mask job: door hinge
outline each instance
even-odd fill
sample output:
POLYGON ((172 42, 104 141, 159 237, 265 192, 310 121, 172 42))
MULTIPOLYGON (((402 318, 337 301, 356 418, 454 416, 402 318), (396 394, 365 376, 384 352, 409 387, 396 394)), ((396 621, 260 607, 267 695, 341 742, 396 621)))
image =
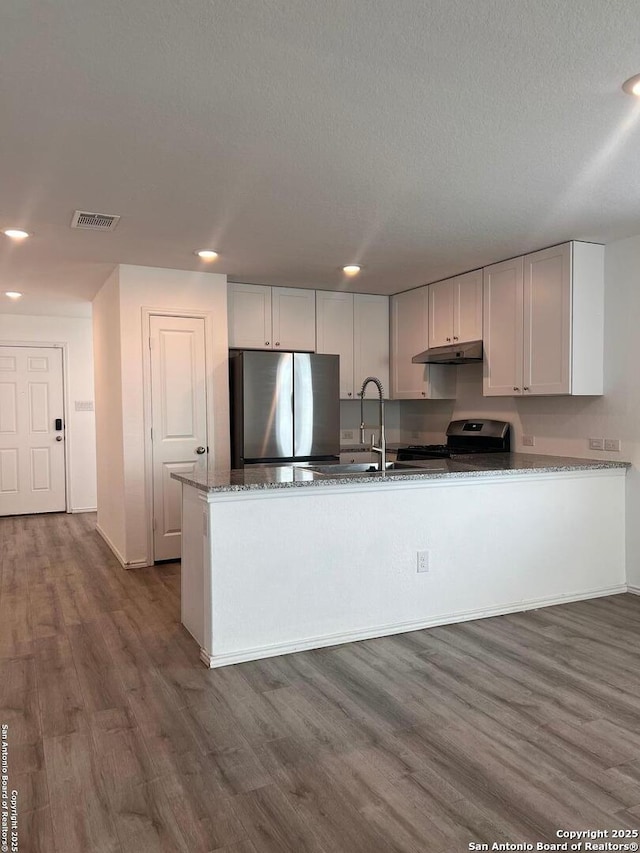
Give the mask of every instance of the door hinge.
POLYGON ((150 429, 150 435, 152 441, 153 439, 153 428, 150 429))
POLYGON ((148 340, 149 348, 151 351, 153 344, 153 342, 151 336, 148 340))
POLYGON ((154 531, 157 529, 157 523, 155 518, 153 518, 153 520, 152 527, 154 531))

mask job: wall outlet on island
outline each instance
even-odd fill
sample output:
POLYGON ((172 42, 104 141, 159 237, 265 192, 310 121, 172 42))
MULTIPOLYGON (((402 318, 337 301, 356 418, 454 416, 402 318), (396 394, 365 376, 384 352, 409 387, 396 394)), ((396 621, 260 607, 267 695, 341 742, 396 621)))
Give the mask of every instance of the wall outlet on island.
POLYGON ((532 447, 535 445, 535 437, 531 435, 523 435, 522 438, 522 442, 523 446, 527 446, 532 447))
POLYGON ((353 440, 354 438, 354 431, 349 429, 343 429, 341 432, 341 436, 342 440, 353 440))
POLYGON ((590 450, 604 450, 604 439, 600 438, 588 438, 588 446, 590 450))
POLYGON ((420 573, 429 572, 429 551, 417 551, 417 572, 420 573))
POLYGON ((604 450, 607 451, 620 452, 620 440, 616 439, 608 439, 604 438, 604 450))

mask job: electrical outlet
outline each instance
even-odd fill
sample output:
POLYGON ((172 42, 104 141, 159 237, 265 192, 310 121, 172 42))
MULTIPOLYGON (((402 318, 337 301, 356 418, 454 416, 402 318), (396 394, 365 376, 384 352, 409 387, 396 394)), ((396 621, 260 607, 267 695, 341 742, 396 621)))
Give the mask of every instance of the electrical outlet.
POLYGON ((422 573, 429 572, 429 551, 417 551, 417 572, 422 573))
POLYGON ((607 451, 620 452, 620 440, 616 439, 604 439, 604 450, 607 451))
POLYGON ((588 445, 590 450, 604 450, 604 439, 600 438, 588 438, 588 445))
POLYGON ((532 447, 535 445, 535 437, 531 435, 523 435, 522 438, 522 442, 523 446, 527 446, 532 447))
POLYGON ((353 440, 354 438, 354 430, 344 429, 341 432, 341 436, 343 440, 353 440))

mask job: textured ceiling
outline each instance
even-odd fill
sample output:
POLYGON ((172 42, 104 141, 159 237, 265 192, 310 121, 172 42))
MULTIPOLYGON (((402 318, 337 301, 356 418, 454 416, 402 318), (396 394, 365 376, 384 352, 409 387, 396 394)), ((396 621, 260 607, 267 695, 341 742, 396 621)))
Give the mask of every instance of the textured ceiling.
POLYGON ((0 227, 24 226, 36 236, 19 246, 0 239, 0 289, 15 288, 52 303, 91 298, 116 262, 185 269, 203 268, 191 251, 208 245, 220 251, 219 261, 206 268, 249 282, 391 293, 569 238, 606 242, 640 232, 639 103, 619 90, 624 79, 640 71, 637 1, 606 0, 301 0, 23 0, 1 4, 0 18, 0 227), (75 208, 122 215, 113 234, 71 230, 69 224, 75 208), (365 265, 361 277, 345 282, 338 268, 352 261, 365 265))

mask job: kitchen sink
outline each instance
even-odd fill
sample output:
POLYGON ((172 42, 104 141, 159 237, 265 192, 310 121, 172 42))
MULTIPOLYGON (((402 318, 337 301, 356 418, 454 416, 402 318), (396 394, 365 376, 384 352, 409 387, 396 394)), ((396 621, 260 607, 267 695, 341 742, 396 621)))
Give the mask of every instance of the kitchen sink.
POLYGON ((397 475, 423 473, 435 471, 445 471, 446 469, 441 462, 436 464, 423 464, 418 466, 413 462, 387 462, 384 473, 378 470, 377 463, 364 463, 334 464, 317 466, 308 468, 312 473, 334 478, 340 478, 346 476, 383 476, 387 474, 397 475))

